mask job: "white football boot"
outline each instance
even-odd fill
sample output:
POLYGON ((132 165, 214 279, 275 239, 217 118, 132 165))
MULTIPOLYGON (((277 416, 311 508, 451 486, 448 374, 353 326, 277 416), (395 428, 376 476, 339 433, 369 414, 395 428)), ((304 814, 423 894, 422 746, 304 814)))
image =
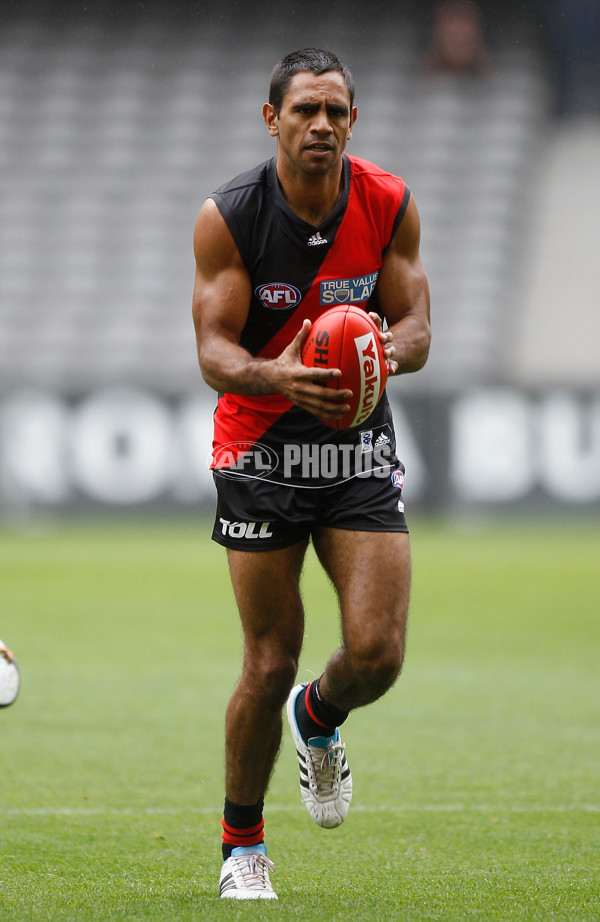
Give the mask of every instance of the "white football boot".
POLYGON ((243 900, 278 899, 270 881, 269 872, 274 871, 274 864, 267 856, 266 847, 262 844, 249 847, 238 847, 234 848, 230 857, 223 862, 219 882, 221 898, 243 900))
POLYGON ((297 697, 306 687, 308 682, 294 686, 287 700, 287 716, 296 749, 300 772, 300 789, 302 798, 309 813, 318 825, 327 828, 337 827, 345 820, 352 797, 352 778, 345 754, 345 745, 341 742, 339 728, 331 738, 319 737, 311 738, 306 744, 300 733, 296 719, 295 706, 297 697))

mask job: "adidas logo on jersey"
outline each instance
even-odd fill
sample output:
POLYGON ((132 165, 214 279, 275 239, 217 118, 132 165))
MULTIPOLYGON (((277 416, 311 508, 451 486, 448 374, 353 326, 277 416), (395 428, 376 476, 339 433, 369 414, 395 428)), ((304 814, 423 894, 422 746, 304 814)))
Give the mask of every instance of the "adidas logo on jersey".
POLYGON ((375 447, 381 446, 383 445, 390 444, 390 438, 382 432, 379 436, 375 442, 375 447))
POLYGON ((329 243, 327 239, 322 237, 318 231, 308 239, 307 244, 309 246, 317 246, 329 243))

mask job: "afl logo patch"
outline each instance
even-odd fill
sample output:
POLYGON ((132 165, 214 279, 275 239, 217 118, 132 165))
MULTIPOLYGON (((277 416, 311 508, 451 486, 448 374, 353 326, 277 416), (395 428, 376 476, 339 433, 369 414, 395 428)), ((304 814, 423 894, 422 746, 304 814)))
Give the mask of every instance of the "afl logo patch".
POLYGON ((296 287, 285 283, 267 283, 258 287, 255 291, 255 295, 265 307, 274 310, 287 310, 299 305, 301 298, 301 293, 296 287))
POLYGON ((402 489, 404 482, 404 475, 401 471, 397 470, 392 474, 391 478, 393 486, 402 489))

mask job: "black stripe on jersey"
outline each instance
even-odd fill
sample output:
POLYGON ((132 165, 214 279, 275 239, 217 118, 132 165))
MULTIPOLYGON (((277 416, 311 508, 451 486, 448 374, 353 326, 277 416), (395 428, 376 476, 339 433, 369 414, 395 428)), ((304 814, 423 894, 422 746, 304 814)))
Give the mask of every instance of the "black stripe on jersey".
POLYGON ((344 190, 329 216, 318 227, 307 223, 289 207, 280 188, 276 170, 276 157, 219 188, 212 196, 229 228, 252 281, 253 289, 247 320, 239 343, 253 355, 258 354, 293 315, 310 289, 324 260, 332 246, 345 213, 349 195, 351 167, 349 159, 344 156, 343 161, 344 190), (265 307, 255 294, 257 287, 272 283, 283 283, 294 286, 301 294, 297 304, 287 309, 265 307), (327 243, 312 246, 307 242, 318 233, 327 243))
POLYGON ((403 196, 398 212, 395 218, 390 239, 384 250, 387 250, 402 220, 407 209, 411 194, 410 189, 405 185, 403 196))

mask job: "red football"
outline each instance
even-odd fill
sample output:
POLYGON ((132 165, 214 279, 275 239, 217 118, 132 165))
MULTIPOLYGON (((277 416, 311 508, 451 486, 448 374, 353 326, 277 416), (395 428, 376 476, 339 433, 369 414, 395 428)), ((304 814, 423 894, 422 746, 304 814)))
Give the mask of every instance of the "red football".
POLYGON ((302 353, 303 364, 310 367, 340 368, 342 377, 330 379, 327 385, 334 389, 350 389, 353 394, 350 403, 351 409, 338 420, 321 420, 325 425, 338 429, 348 429, 362 424, 369 416, 379 401, 384 391, 387 379, 387 365, 377 326, 364 309, 353 305, 345 305, 332 308, 323 313, 313 324, 302 353))

